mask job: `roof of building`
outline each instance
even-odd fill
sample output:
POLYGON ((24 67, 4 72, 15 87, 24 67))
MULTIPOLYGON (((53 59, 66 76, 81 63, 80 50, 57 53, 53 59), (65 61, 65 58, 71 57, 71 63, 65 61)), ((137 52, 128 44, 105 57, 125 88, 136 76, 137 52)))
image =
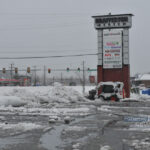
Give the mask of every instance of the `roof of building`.
POLYGON ((150 74, 146 73, 148 74, 142 74, 138 76, 135 80, 140 80, 138 81, 145 80, 150 80, 150 74))

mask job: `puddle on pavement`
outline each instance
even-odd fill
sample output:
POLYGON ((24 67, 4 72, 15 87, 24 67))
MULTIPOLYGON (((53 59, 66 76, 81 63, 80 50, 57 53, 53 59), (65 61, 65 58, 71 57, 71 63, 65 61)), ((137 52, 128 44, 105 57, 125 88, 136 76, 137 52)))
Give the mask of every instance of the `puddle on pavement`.
MULTIPOLYGON (((42 147, 47 149, 48 150, 54 150, 58 149, 58 146, 62 145, 62 147, 64 143, 63 142, 60 137, 61 137, 61 132, 67 128, 69 126, 64 124, 63 125, 57 126, 56 126, 54 130, 51 130, 43 135, 40 139, 41 145, 42 147)), ((83 117, 79 118, 75 118, 75 120, 70 123, 73 124, 81 121, 82 119, 83 121, 83 117)))
POLYGON ((42 136, 40 140, 41 144, 42 147, 47 149, 48 150, 54 150, 58 149, 57 147, 61 145, 62 144, 63 144, 62 140, 60 139, 62 130, 67 126, 65 125, 60 125, 62 126, 57 126, 56 129, 50 131, 46 133, 42 136))
MULTIPOLYGON (((68 125, 62 124, 64 125, 56 126, 54 130, 51 130, 43 135, 40 140, 41 144, 42 147, 47 149, 48 150, 57 150, 59 146, 64 146, 65 143, 64 143, 60 137, 61 137, 61 132, 67 128, 68 126, 68 125)), ((69 126, 71 125, 71 124, 75 124, 85 119, 85 118, 88 119, 93 119, 93 117, 91 116, 85 116, 87 117, 76 118, 69 126)), ((81 140, 84 141, 88 138, 86 137, 83 137, 79 140, 83 139, 81 140)))
POLYGON ((21 143, 25 143, 26 141, 25 142, 26 137, 25 139, 26 135, 20 135, 18 136, 14 136, 16 137, 12 136, 12 137, 0 138, 0 149, 5 148, 8 146, 21 143))

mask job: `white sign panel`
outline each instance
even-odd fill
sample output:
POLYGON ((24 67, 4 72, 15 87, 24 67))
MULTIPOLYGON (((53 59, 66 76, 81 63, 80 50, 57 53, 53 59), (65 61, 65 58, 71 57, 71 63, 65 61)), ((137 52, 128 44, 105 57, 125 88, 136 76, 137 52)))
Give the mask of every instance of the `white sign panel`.
POLYGON ((104 30, 103 33, 103 68, 122 68, 122 30, 104 30))

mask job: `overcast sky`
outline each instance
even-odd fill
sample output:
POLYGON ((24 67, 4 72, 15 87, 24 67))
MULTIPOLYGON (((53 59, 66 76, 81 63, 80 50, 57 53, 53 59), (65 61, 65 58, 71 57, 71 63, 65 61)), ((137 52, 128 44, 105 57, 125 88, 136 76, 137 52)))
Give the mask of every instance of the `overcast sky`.
MULTIPOLYGON (((97 53, 97 32, 94 28, 94 20, 90 16, 97 15, 104 15, 110 12, 113 14, 128 13, 134 14, 133 21, 133 25, 130 31, 130 55, 131 73, 132 75, 138 72, 144 73, 145 72, 150 72, 150 51, 149 47, 150 31, 149 29, 150 25, 150 10, 149 8, 150 4, 149 0, 76 0, 0 0, 0 57, 10 56, 8 57, 21 56, 40 56, 63 55, 76 54, 97 53)), ((90 57, 67 58, 57 58, 25 60, 0 60, 0 68, 7 67, 13 62, 18 68, 25 68, 28 66, 34 66, 43 67, 43 65, 52 68, 67 68, 65 67, 75 68, 80 67, 83 60, 86 62, 86 67, 92 68, 96 68, 97 64, 97 56, 88 56, 90 57)))

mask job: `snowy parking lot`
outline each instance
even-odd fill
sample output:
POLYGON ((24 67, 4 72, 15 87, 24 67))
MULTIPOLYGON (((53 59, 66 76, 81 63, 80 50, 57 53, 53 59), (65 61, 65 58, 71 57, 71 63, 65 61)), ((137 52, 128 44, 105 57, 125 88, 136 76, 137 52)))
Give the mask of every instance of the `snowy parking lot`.
MULTIPOLYGON (((24 150, 28 149, 35 150, 103 150, 150 150, 150 108, 149 110, 150 104, 149 97, 143 96, 133 95, 134 97, 125 101, 117 102, 106 102, 99 100, 91 101, 85 98, 82 94, 82 87, 74 86, 76 87, 64 87, 57 83, 53 86, 41 87, 0 87, 0 149, 5 150, 24 150)), ((86 87, 86 92, 91 89, 95 87, 86 87)))

